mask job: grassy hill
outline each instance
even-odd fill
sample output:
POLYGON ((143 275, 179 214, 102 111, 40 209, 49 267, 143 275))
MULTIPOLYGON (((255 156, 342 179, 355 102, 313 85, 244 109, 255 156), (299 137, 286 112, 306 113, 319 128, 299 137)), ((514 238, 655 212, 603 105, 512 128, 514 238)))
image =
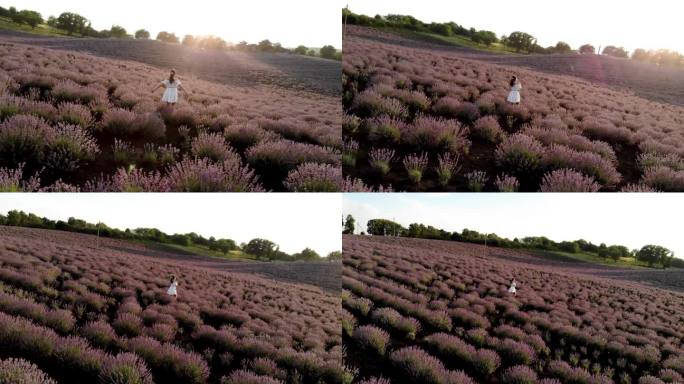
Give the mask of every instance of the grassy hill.
POLYGON ((395 28, 379 28, 391 32, 396 33, 405 37, 436 44, 447 45, 458 47, 463 47, 481 51, 502 54, 517 54, 513 49, 500 43, 494 43, 489 46, 474 42, 470 37, 459 35, 445 36, 433 33, 426 32, 412 31, 395 28))
POLYGON ((208 257, 232 260, 257 260, 254 256, 243 252, 240 250, 233 250, 225 254, 222 252, 210 249, 204 246, 194 244, 189 246, 185 246, 176 244, 152 242, 150 241, 142 241, 142 243, 151 248, 163 251, 208 257))
POLYGON ((0 17, 0 29, 16 30, 18 31, 41 35, 48 36, 71 37, 77 37, 80 35, 76 34, 70 36, 66 31, 56 28, 49 26, 46 24, 41 24, 33 28, 28 25, 16 23, 8 18, 4 17, 0 17))
POLYGON ((634 258, 628 258, 624 257, 619 259, 618 261, 608 258, 604 258, 600 257, 595 254, 587 253, 585 252, 573 253, 558 251, 551 251, 531 250, 531 252, 545 258, 561 261, 573 261, 620 267, 640 269, 649 268, 646 263, 638 261, 634 258))

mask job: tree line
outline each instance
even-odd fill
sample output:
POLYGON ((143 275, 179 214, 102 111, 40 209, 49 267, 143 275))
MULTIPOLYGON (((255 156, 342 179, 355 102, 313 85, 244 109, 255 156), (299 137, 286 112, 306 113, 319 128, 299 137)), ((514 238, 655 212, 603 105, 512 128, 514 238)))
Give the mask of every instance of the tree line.
MULTIPOLYGON (((373 17, 353 13, 347 9, 343 9, 343 22, 354 25, 366 26, 380 28, 390 28, 430 33, 448 37, 457 35, 466 37, 474 42, 488 47, 495 43, 499 43, 512 49, 519 53, 528 53, 543 54, 566 53, 597 54, 596 48, 590 44, 585 44, 574 51, 568 43, 560 41, 554 46, 543 47, 537 43, 537 38, 527 32, 515 31, 508 35, 497 36, 494 32, 485 30, 477 30, 473 28, 466 28, 454 22, 438 23, 425 23, 411 16, 390 14, 385 16, 377 15, 373 17)), ((674 51, 665 49, 655 50, 647 50, 639 48, 630 53, 622 47, 607 45, 599 52, 604 55, 621 58, 630 58, 634 60, 654 63, 660 65, 680 66, 684 67, 684 55, 674 51)))
MULTIPOLYGON (((132 38, 145 40, 151 37, 149 31, 140 29, 131 34, 122 26, 114 25, 110 28, 98 31, 93 28, 90 21, 84 16, 71 12, 63 12, 57 17, 51 16, 45 21, 40 13, 32 10, 24 10, 18 11, 14 6, 7 9, 0 7, 0 17, 5 17, 16 23, 29 25, 33 29, 42 24, 46 24, 51 27, 62 30, 69 35, 78 35, 84 37, 107 38, 132 38)), ((156 35, 156 40, 163 42, 181 44, 206 49, 216 49, 220 50, 233 49, 242 51, 288 53, 318 57, 334 60, 341 60, 343 54, 331 45, 326 45, 318 50, 301 45, 293 49, 284 48, 280 43, 274 43, 267 39, 254 44, 243 41, 235 45, 231 45, 222 38, 210 35, 204 36, 185 35, 182 40, 172 32, 162 31, 156 35)))
POLYGON ((291 254, 281 251, 277 244, 267 239, 255 238, 246 243, 238 244, 233 240, 213 237, 206 238, 193 232, 182 234, 168 234, 156 228, 139 228, 122 230, 110 227, 102 223, 93 224, 81 219, 71 217, 67 221, 59 220, 54 220, 17 210, 13 210, 4 215, 0 214, 0 225, 56 230, 101 236, 116 239, 140 241, 148 241, 165 244, 174 244, 184 246, 200 246, 226 255, 232 251, 241 251, 259 260, 266 261, 310 261, 325 260, 332 261, 341 260, 341 251, 332 252, 324 258, 310 248, 306 248, 300 252, 291 254))
MULTIPOLYGON (((622 245, 608 245, 604 243, 597 245, 583 239, 557 242, 543 236, 539 236, 509 239, 493 233, 484 234, 473 230, 465 229, 461 232, 452 232, 431 226, 418 223, 413 223, 407 228, 396 222, 385 219, 380 218, 367 221, 366 232, 360 233, 378 236, 392 236, 465 242, 477 244, 485 244, 489 246, 516 249, 530 249, 548 251, 559 251, 575 254, 580 252, 593 255, 607 259, 618 260, 629 257, 645 263, 651 267, 658 266, 664 268, 675 267, 684 268, 684 260, 674 258, 673 252, 666 248, 658 245, 647 245, 639 249, 631 249, 622 245)), ((355 234, 356 222, 352 215, 347 215, 343 222, 343 234, 355 234)))

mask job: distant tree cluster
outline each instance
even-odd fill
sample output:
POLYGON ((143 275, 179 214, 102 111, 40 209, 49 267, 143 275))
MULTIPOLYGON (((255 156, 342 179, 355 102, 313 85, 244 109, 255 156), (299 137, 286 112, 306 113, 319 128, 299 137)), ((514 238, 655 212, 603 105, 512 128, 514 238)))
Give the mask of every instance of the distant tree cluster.
MULTIPOLYGON (((92 28, 90 21, 85 17, 73 12, 63 12, 57 17, 51 16, 45 21, 40 13, 29 10, 18 11, 14 6, 7 9, 0 7, 0 17, 5 17, 18 24, 25 24, 35 28, 39 25, 44 23, 54 28, 63 30, 69 35, 78 35, 86 37, 111 38, 132 38, 145 40, 150 38, 150 32, 144 29, 138 29, 132 37, 122 26, 114 25, 109 29, 98 31, 92 28)), ((290 53, 325 58, 323 59, 342 60, 342 53, 331 45, 326 45, 317 50, 301 45, 293 49, 284 48, 280 43, 273 43, 267 39, 255 44, 249 44, 243 41, 233 47, 237 50, 284 53, 290 53)), ((193 46, 205 49, 227 49, 229 45, 224 39, 214 36, 201 36, 185 35, 182 40, 172 32, 162 31, 157 34, 156 40, 163 42, 176 44, 181 43, 188 46, 193 46)))
POLYGON ((468 37, 474 42, 488 46, 499 41, 499 40, 494 32, 485 30, 477 30, 473 28, 468 29, 460 25, 453 22, 439 23, 425 23, 413 17, 414 16, 392 14, 384 16, 377 15, 371 18, 369 16, 356 14, 344 8, 343 13, 343 20, 352 25, 366 26, 383 28, 385 27, 409 30, 417 32, 427 32, 447 37, 457 35, 468 37))
POLYGON ((226 49, 227 45, 226 41, 219 37, 209 35, 207 36, 201 36, 185 35, 182 41, 183 45, 196 47, 204 49, 217 49, 221 50, 226 49))
MULTIPOLYGON (((5 215, 0 214, 0 225, 34 228, 57 230, 102 236, 115 239, 134 240, 140 240, 185 246, 201 246, 227 255, 229 252, 239 250, 260 260, 269 261, 273 260, 292 261, 302 260, 307 261, 322 260, 321 256, 309 247, 298 253, 290 254, 280 251, 279 246, 270 240, 257 238, 239 246, 231 239, 217 239, 213 237, 207 238, 195 233, 177 234, 167 234, 156 228, 141 228, 121 230, 110 227, 102 223, 89 223, 81 219, 71 217, 67 221, 59 220, 55 221, 44 217, 40 217, 34 214, 16 210, 12 210, 5 215)), ((327 257, 329 261, 337 261, 341 259, 341 252, 332 252, 327 257)))
MULTIPOLYGON (((371 17, 354 13, 344 8, 342 18, 347 24, 381 28, 389 28, 431 33, 448 37, 458 35, 470 38, 473 42, 487 46, 490 46, 495 43, 500 43, 520 53, 553 54, 565 54, 574 52, 570 45, 560 40, 555 46, 543 47, 538 44, 535 37, 525 32, 516 31, 498 38, 494 32, 472 28, 468 29, 454 22, 438 23, 426 23, 411 16, 392 14, 384 16, 378 15, 371 17)), ((660 65, 684 66, 684 55, 665 49, 647 51, 643 49, 637 49, 632 53, 631 58, 636 60, 654 63, 660 65)), ((602 50, 601 54, 614 57, 629 58, 631 54, 623 48, 609 45, 602 50)), ((596 54, 596 48, 590 44, 584 44, 576 51, 582 54, 596 54)))
MULTIPOLYGON (((566 241, 556 242, 543 236, 525 237, 521 239, 516 238, 512 240, 490 233, 486 234, 464 228, 462 232, 452 232, 419 223, 413 223, 407 228, 396 222, 380 218, 370 220, 367 224, 367 234, 378 236, 393 236, 452 241, 457 241, 478 244, 485 244, 495 247, 518 249, 533 249, 547 251, 558 251, 570 253, 577 253, 581 252, 616 261, 622 258, 632 258, 647 263, 650 267, 659 266, 663 268, 676 267, 684 267, 684 260, 674 258, 674 254, 665 247, 654 245, 647 245, 638 250, 631 250, 627 247, 622 245, 607 245, 603 243, 596 245, 583 239, 572 241, 566 241)), ((347 223, 354 223, 354 218, 349 214, 345 220, 345 231, 347 223)))
POLYGON ((34 28, 40 24, 44 23, 44 21, 41 14, 35 11, 29 10, 24 10, 18 11, 15 7, 11 7, 7 9, 0 7, 0 17, 4 17, 8 18, 12 21, 19 24, 25 24, 30 26, 34 28))

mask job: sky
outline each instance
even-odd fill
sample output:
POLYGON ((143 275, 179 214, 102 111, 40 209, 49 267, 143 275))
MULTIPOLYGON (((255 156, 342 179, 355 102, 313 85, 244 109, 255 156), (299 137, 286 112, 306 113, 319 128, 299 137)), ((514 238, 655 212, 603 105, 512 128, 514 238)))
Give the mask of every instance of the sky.
POLYGON ((195 232, 205 237, 228 238, 235 240, 238 244, 256 238, 268 239, 280 245, 280 249, 288 253, 296 253, 308 246, 324 257, 331 251, 341 250, 340 226, 341 198, 339 194, 317 193, 288 194, 240 193, 201 194, 185 193, 134 194, 126 193, 84 194, 60 193, 56 194, 18 193, 19 194, 0 194, 0 213, 5 214, 11 210, 18 210, 55 220, 66 220, 72 216, 93 223, 101 222, 119 229, 143 227, 155 227, 169 234, 195 232))
POLYGON ((596 47, 610 45, 622 46, 630 51, 636 48, 654 49, 665 48, 684 53, 684 28, 681 22, 682 7, 679 1, 665 0, 584 0, 562 1, 522 0, 511 1, 495 0, 458 1, 429 0, 346 0, 350 10, 358 14, 374 15, 398 14, 411 15, 424 22, 444 22, 453 21, 465 27, 495 31, 498 36, 516 31, 527 32, 538 38, 538 43, 545 47, 564 40, 575 49, 588 42, 596 47))
POLYGON ((392 194, 380 193, 344 194, 343 203, 344 215, 351 214, 356 220, 358 232, 366 230, 366 223, 369 219, 382 218, 393 220, 407 227, 412 223, 420 223, 451 231, 461 231, 465 228, 483 233, 495 233, 500 236, 510 238, 530 236, 545 236, 555 241, 568 241, 583 239, 598 244, 602 243, 624 245, 634 250, 648 244, 661 245, 673 251, 676 257, 684 258, 684 238, 682 234, 681 219, 684 215, 684 194, 641 194, 619 193, 597 194, 543 194, 539 193, 501 194, 468 193, 448 194, 430 193, 392 194))
POLYGON ((339 49, 341 45, 341 7, 337 1, 303 0, 265 0, 233 1, 202 0, 182 1, 178 0, 154 1, 127 0, 105 1, 81 0, 0 0, 0 6, 7 8, 14 6, 18 9, 28 9, 40 12, 46 20, 51 15, 57 16, 63 12, 75 12, 89 19, 96 30, 108 29, 114 24, 121 25, 131 34, 142 28, 149 30, 153 39, 159 31, 172 32, 182 38, 185 34, 200 35, 214 34, 234 44, 244 40, 252 44, 268 38, 272 42, 279 42, 285 47, 295 47, 301 44, 311 47, 321 47, 325 45, 332 45, 339 49))

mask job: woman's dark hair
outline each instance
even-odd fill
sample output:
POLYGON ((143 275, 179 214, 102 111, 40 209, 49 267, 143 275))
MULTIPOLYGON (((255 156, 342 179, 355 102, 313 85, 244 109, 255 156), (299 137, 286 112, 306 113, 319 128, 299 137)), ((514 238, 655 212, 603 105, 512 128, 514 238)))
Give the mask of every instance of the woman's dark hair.
POLYGON ((517 80, 517 77, 516 76, 512 76, 511 80, 510 81, 510 86, 514 86, 517 80))
POLYGON ((176 279, 175 275, 171 275, 170 278, 170 282, 174 282, 176 279))
POLYGON ((168 79, 170 83, 173 83, 175 80, 175 71, 176 73, 175 69, 171 69, 169 77, 169 79, 168 79))

